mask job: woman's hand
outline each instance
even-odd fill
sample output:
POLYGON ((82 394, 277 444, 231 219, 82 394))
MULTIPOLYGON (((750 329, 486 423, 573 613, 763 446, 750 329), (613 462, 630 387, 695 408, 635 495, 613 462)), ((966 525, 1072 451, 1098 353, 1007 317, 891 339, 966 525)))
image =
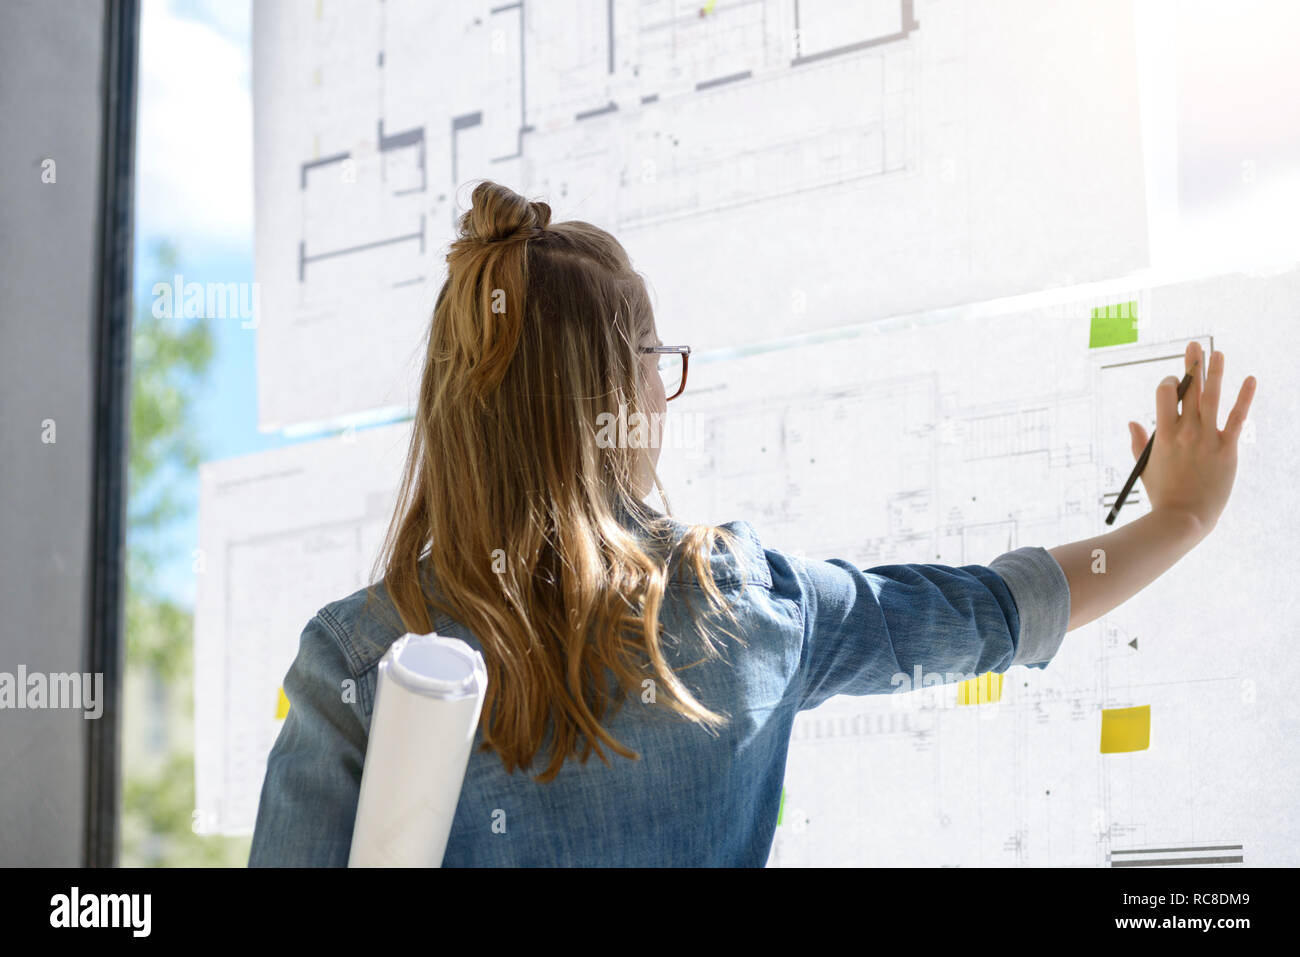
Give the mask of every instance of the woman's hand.
MULTIPOLYGON (((1217 418, 1225 361, 1224 353, 1216 350, 1211 357, 1203 390, 1199 368, 1182 400, 1182 411, 1178 409, 1177 388, 1179 380, 1170 375, 1156 389, 1157 417, 1154 446, 1141 478, 1153 510, 1174 510, 1196 518, 1202 535, 1213 529, 1228 500, 1235 476, 1237 460, 1237 444, 1257 386, 1253 376, 1246 377, 1223 430, 1217 429, 1217 418)), ((1133 456, 1140 456, 1149 438, 1142 425, 1130 421, 1129 426, 1133 456)), ((1204 360, 1203 350, 1197 341, 1188 344, 1185 356, 1187 372, 1204 360)))
MULTIPOLYGON (((1177 379, 1168 376, 1157 388, 1157 424, 1152 451, 1141 477, 1153 510, 1104 535, 1062 545, 1049 550, 1064 572, 1072 595, 1067 632, 1104 616, 1166 572, 1212 530, 1228 500, 1236 470, 1236 446, 1257 385, 1254 377, 1247 377, 1222 432, 1216 426, 1224 363, 1222 352, 1212 355, 1203 391, 1198 368, 1178 411, 1177 379), (1105 556, 1104 574, 1098 574, 1097 557, 1105 556)), ((1133 456, 1139 458, 1149 438, 1138 423, 1130 423, 1133 456)), ((1192 342, 1184 355, 1188 372, 1204 359, 1200 346, 1192 342)))

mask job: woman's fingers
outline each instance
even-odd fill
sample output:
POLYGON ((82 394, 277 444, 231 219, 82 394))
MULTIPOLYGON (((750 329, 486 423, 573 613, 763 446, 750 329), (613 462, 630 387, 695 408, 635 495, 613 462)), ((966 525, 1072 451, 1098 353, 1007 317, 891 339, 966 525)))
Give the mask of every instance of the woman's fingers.
POLYGON ((1148 436, 1144 429, 1139 423, 1130 421, 1129 425, 1131 448, 1132 453, 1135 459, 1139 458, 1146 445, 1148 440, 1148 436))
POLYGON ((1201 381, 1205 370, 1201 366, 1203 362, 1203 351, 1198 341, 1190 341, 1185 350, 1185 372, 1191 374, 1192 378, 1182 400, 1181 420, 1193 423, 1200 423, 1200 402, 1202 390, 1201 381))
POLYGON ((1246 419, 1256 390, 1256 379, 1252 376, 1248 376, 1243 383, 1235 404, 1229 415, 1224 429, 1221 433, 1224 439, 1236 443, 1246 419))
POLYGON ((1217 429, 1218 413, 1225 360, 1224 354, 1220 351, 1216 351, 1211 354, 1208 364, 1205 386, 1200 405, 1201 415, 1201 420, 1217 429))
POLYGON ((1179 380, 1171 375, 1161 381, 1156 390, 1156 426, 1157 432, 1163 430, 1168 439, 1172 439, 1176 430, 1178 419, 1177 403, 1178 405, 1177 390, 1179 380))

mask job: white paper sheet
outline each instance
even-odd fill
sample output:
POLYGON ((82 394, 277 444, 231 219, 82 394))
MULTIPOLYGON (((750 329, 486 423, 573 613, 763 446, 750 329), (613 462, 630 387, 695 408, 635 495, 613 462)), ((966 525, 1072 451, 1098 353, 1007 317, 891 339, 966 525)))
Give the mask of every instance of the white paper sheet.
POLYGON ((409 432, 406 424, 377 428, 202 465, 200 475, 199 544, 194 563, 196 576, 195 639, 196 832, 246 835, 252 831, 268 754, 284 722, 277 717, 280 685, 298 650, 300 632, 322 606, 345 597, 366 584, 393 506, 409 432))
POLYGON ((492 178, 553 205, 556 219, 585 219, 612 231, 653 285, 663 336, 704 350, 891 315, 1120 275, 1148 265, 1148 248, 1133 9, 1129 1, 888 0, 721 3, 703 17, 698 4, 558 0, 545 5, 258 3, 253 28, 260 422, 264 429, 336 420, 371 409, 412 406, 423 336, 443 274, 445 247, 475 178, 492 178))

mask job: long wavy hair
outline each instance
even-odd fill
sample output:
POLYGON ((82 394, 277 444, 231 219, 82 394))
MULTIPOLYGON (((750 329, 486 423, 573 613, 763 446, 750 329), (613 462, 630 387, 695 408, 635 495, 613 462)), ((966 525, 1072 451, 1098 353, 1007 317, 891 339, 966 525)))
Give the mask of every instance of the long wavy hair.
POLYGON ((571 754, 585 762, 593 749, 608 766, 602 744, 625 758, 639 758, 601 726, 607 710, 651 678, 656 702, 711 730, 728 720, 698 701, 669 665, 660 617, 670 580, 690 575, 703 591, 708 607, 688 609, 706 659, 721 654, 708 632, 725 631, 730 605, 714 578, 710 559, 716 547, 731 544, 725 529, 690 525, 684 536, 639 499, 637 478, 650 468, 646 450, 596 441, 601 413, 630 415, 645 407, 639 345, 655 326, 647 291, 620 244, 608 233, 584 221, 550 223, 551 208, 488 180, 478 184, 447 256, 447 275, 432 316, 422 381, 396 510, 375 567, 408 632, 432 632, 431 608, 441 610, 473 633, 483 650, 489 681, 483 712, 483 748, 497 751, 508 772, 529 767, 551 729, 550 763, 537 781, 551 781, 571 754))

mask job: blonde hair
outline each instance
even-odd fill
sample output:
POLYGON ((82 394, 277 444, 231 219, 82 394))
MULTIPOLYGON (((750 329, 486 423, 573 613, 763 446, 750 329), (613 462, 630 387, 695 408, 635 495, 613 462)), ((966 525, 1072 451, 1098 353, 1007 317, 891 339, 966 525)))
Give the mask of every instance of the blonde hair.
POLYGON ((550 223, 550 207, 487 180, 477 186, 447 257, 448 275, 434 309, 418 403, 395 513, 376 565, 406 631, 432 632, 431 607, 467 627, 481 644, 489 678, 483 713, 483 748, 496 750, 508 771, 530 767, 550 724, 554 731, 549 764, 537 781, 551 781, 570 755, 605 757, 601 744, 625 758, 639 758, 601 726, 607 709, 648 678, 655 680, 657 702, 711 730, 726 721, 693 697, 666 659, 660 617, 671 575, 691 574, 707 598, 707 612, 688 611, 708 658, 720 654, 702 624, 718 611, 730 618, 730 608, 712 572, 711 554, 732 539, 723 529, 692 525, 682 538, 671 535, 671 523, 639 502, 634 480, 645 450, 597 443, 599 414, 643 407, 639 342, 654 326, 646 286, 615 238, 585 221, 550 223), (606 669, 618 680, 616 701, 603 674, 606 669), (635 520, 629 530, 619 513, 635 520))

